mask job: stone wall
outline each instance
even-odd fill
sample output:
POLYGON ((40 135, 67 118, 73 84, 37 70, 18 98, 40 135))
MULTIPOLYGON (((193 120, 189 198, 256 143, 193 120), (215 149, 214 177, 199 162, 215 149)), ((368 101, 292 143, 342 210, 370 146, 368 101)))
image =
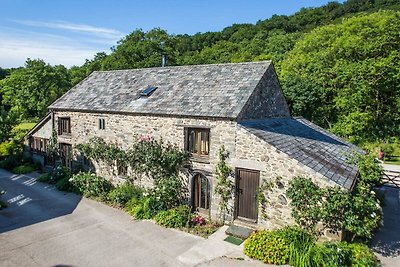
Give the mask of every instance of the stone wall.
MULTIPOLYGON (((143 116, 71 112, 55 112, 55 126, 59 117, 71 117, 71 136, 58 136, 58 141, 74 145, 87 142, 91 137, 98 136, 109 142, 115 142, 126 149, 130 146, 136 136, 147 135, 165 140, 175 144, 180 148, 184 149, 184 127, 205 127, 210 128, 210 155, 208 161, 199 161, 193 160, 192 165, 189 169, 184 169, 181 174, 191 189, 191 179, 195 173, 202 173, 209 179, 211 187, 211 196, 212 200, 210 210, 211 218, 217 218, 219 200, 214 193, 215 180, 213 175, 218 159, 218 151, 221 145, 224 145, 230 156, 227 163, 234 169, 241 168, 260 171, 260 185, 265 181, 274 183, 273 190, 268 193, 269 206, 259 208, 257 227, 271 229, 293 223, 289 201, 285 195, 289 180, 296 176, 306 176, 311 178, 322 187, 334 184, 321 175, 281 152, 233 121, 202 119, 143 116), (100 131, 98 119, 105 119, 105 129, 100 131)), ((110 173, 105 166, 96 165, 96 172, 115 181, 119 181, 115 171, 110 173)), ((226 219, 229 221, 233 220, 234 210, 234 194, 229 205, 230 211, 226 219)))
MULTIPOLYGON (((207 161, 199 161, 193 160, 191 169, 183 172, 186 177, 186 181, 191 187, 191 179, 194 174, 199 172, 205 175, 210 180, 212 201, 211 206, 211 215, 215 218, 218 206, 217 205, 218 201, 213 193, 215 182, 212 175, 214 171, 218 158, 218 151, 222 143, 230 154, 234 156, 235 148, 236 122, 225 120, 197 119, 191 118, 181 118, 128 115, 73 112, 60 112, 56 111, 54 115, 55 121, 55 125, 58 125, 58 117, 69 117, 71 121, 71 135, 67 136, 58 136, 58 142, 62 143, 66 143, 74 145, 87 142, 91 138, 95 136, 103 138, 107 142, 115 142, 125 149, 129 147, 137 136, 144 135, 148 135, 157 139, 161 138, 166 141, 176 144, 180 148, 184 149, 184 131, 185 127, 205 127, 210 128, 210 155, 207 161), (99 130, 99 119, 105 119, 105 130, 99 130)), ((116 183, 122 180, 116 175, 116 171, 110 172, 106 166, 94 165, 97 173, 106 177, 116 183)), ((142 181, 144 186, 148 186, 150 181, 142 181)))
POLYGON ((279 81, 276 75, 273 65, 271 64, 266 71, 256 87, 254 91, 239 115, 238 120, 246 120, 267 118, 286 117, 290 117, 289 107, 288 106, 280 86, 279 81))
POLYGON ((333 185, 333 183, 324 178, 319 174, 283 153, 238 125, 236 136, 236 157, 231 164, 239 167, 256 170, 260 170, 260 186, 264 181, 273 183, 273 189, 266 193, 269 204, 265 206, 263 211, 261 205, 259 205, 258 222, 258 227, 270 229, 279 228, 285 225, 294 223, 291 214, 290 202, 285 193, 289 182, 293 177, 300 176, 310 177, 316 183, 323 187, 333 185), (263 212, 267 216, 263 218, 263 212))

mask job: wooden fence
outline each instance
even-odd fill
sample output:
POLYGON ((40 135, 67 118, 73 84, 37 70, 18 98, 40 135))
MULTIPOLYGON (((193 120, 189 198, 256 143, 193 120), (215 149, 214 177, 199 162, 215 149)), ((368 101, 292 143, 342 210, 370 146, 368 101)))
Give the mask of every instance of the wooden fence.
POLYGON ((398 188, 400 188, 400 172, 391 170, 384 170, 382 175, 382 180, 385 184, 386 185, 392 186, 398 188))

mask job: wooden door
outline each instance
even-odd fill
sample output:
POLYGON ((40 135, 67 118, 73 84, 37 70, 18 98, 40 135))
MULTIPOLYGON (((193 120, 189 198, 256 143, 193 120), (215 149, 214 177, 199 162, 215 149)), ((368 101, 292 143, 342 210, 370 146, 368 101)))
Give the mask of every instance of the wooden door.
POLYGON ((257 194, 259 183, 259 179, 260 175, 259 171, 244 169, 236 169, 236 218, 241 219, 248 220, 256 223, 258 216, 258 207, 257 194))
POLYGON ((72 145, 68 144, 60 143, 60 156, 62 164, 62 165, 71 169, 72 165, 72 145))

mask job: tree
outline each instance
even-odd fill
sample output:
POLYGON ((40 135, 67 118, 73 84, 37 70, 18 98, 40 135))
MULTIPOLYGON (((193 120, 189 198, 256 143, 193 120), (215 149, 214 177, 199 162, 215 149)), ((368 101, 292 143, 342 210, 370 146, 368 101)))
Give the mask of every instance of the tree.
POLYGON ((11 136, 11 131, 16 124, 17 122, 15 116, 16 115, 11 112, 7 112, 3 107, 1 107, 0 112, 0 144, 11 136))
POLYGON ((4 79, 0 81, 0 90, 3 94, 2 104, 9 106, 13 112, 15 112, 19 114, 21 118, 26 119, 36 117, 42 117, 46 112, 47 106, 50 104, 63 94, 70 86, 69 78, 67 70, 64 66, 60 65, 56 66, 52 66, 39 59, 35 60, 27 59, 25 67, 14 71, 4 79))
POLYGON ((400 26, 400 12, 388 11, 384 11, 371 14, 363 15, 344 20, 341 24, 321 27, 316 29, 302 38, 288 55, 283 63, 281 72, 283 89, 291 104, 292 112, 298 115, 302 115, 322 126, 331 128, 335 133, 347 138, 352 141, 359 142, 399 134, 400 116, 400 104, 398 100, 400 96, 400 44, 398 40, 398 30, 400 26))

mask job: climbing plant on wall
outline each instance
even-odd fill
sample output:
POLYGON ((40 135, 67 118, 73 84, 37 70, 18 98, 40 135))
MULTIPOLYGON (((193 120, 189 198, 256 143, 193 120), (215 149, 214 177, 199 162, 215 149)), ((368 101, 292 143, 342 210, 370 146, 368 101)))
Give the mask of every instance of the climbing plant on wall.
POLYGON ((228 204, 230 199, 232 199, 232 190, 234 185, 233 181, 229 178, 232 174, 232 169, 227 165, 226 160, 229 156, 229 153, 225 149, 223 145, 219 148, 218 159, 218 163, 215 169, 215 178, 217 181, 215 188, 215 193, 219 198, 219 209, 221 220, 225 222, 225 217, 229 210, 228 204))
POLYGON ((95 137, 91 139, 86 143, 77 145, 76 149, 90 160, 94 160, 98 163, 103 162, 108 166, 110 170, 114 170, 118 164, 119 167, 131 167, 133 178, 138 178, 144 175, 153 179, 156 184, 160 179, 170 177, 177 174, 180 167, 187 161, 189 157, 188 153, 182 150, 170 143, 167 143, 162 140, 155 140, 150 137, 142 137, 137 137, 129 149, 124 150, 115 143, 107 143, 101 138, 95 137))

